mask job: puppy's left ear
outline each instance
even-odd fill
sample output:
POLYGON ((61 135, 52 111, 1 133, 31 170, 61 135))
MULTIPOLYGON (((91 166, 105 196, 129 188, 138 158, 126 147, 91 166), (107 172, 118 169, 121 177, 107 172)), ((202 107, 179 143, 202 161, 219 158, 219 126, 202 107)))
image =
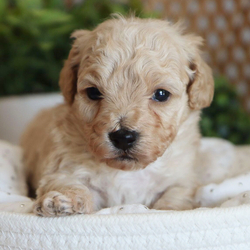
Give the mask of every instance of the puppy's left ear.
POLYGON ((81 58, 80 51, 80 46, 85 43, 84 38, 88 37, 88 34, 91 32, 87 30, 78 30, 72 33, 71 38, 75 40, 74 41, 67 60, 65 62, 60 74, 59 85, 63 95, 66 102, 71 105, 74 101, 74 98, 77 91, 77 80, 78 70, 81 58))
POLYGON ((196 48, 192 51, 195 53, 191 56, 191 60, 189 66, 189 72, 193 72, 189 75, 190 79, 189 83, 187 87, 187 91, 189 98, 189 105, 191 109, 195 110, 199 110, 206 107, 210 106, 211 103, 213 99, 214 91, 214 82, 211 68, 210 68, 202 58, 200 54, 200 51, 198 47, 202 42, 198 37, 195 43, 194 39, 193 41, 196 48))

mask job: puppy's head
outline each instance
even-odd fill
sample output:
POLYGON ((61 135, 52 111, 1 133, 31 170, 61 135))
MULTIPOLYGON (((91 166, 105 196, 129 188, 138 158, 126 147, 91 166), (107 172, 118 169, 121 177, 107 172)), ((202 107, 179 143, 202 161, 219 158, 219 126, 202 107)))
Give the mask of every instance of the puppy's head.
POLYGON ((93 31, 80 30, 73 33, 75 40, 60 76, 60 86, 66 101, 74 113, 82 135, 87 143, 90 152, 97 158, 112 167, 126 170, 144 168, 162 155, 174 139, 180 126, 193 111, 209 106, 213 97, 213 80, 211 70, 201 57, 199 47, 202 43, 200 38, 190 35, 184 35, 178 25, 171 25, 166 21, 132 18, 120 18, 109 20, 101 24, 93 31))

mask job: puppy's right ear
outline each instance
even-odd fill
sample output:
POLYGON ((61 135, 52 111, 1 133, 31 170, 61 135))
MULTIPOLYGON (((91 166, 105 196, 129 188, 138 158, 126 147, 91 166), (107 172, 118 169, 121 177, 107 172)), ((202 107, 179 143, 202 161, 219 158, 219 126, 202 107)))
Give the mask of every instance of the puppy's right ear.
POLYGON ((67 60, 65 62, 60 74, 59 85, 63 95, 66 102, 70 105, 74 102, 74 98, 77 91, 77 86, 78 70, 81 58, 80 51, 80 44, 85 41, 81 41, 82 39, 90 33, 90 31, 86 30, 78 30, 74 32, 73 32, 71 36, 71 38, 75 40, 74 41, 67 60))
POLYGON ((199 48, 202 44, 202 39, 198 37, 191 35, 186 35, 187 41, 189 42, 185 43, 190 46, 188 52, 190 57, 189 72, 190 81, 187 87, 187 91, 189 98, 189 105, 191 109, 195 110, 199 110, 204 108, 210 106, 213 98, 214 92, 214 82, 211 68, 207 64, 201 57, 201 52, 199 48))

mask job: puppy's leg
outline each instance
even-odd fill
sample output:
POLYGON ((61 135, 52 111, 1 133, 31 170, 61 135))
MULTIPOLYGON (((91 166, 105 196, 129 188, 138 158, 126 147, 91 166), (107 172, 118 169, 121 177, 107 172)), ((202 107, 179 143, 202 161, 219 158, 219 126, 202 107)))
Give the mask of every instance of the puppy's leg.
POLYGON ((161 210, 188 210, 193 208, 194 207, 193 202, 194 193, 194 189, 185 187, 177 186, 178 187, 173 187, 169 189, 165 192, 163 194, 155 203, 152 208, 154 209, 161 210))
MULTIPOLYGON (((58 182, 58 175, 56 175, 54 181, 47 182, 45 186, 40 186, 37 191, 38 197, 35 202, 33 210, 35 214, 42 216, 48 217, 57 216, 63 216, 75 214, 87 214, 93 212, 93 206, 92 195, 89 189, 85 186, 81 184, 77 184, 67 183, 68 180, 62 181, 58 182)), ((53 178, 53 174, 49 179, 53 178)), ((77 183, 77 180, 74 181, 77 183)))

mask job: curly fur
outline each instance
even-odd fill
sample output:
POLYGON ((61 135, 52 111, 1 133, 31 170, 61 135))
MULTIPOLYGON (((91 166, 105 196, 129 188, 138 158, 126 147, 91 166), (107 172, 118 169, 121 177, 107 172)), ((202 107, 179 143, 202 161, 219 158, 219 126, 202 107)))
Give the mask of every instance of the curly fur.
POLYGON ((90 213, 101 208, 122 204, 141 203, 157 209, 176 209, 180 210, 193 208, 192 199, 197 182, 194 170, 200 137, 198 126, 200 110, 210 105, 213 97, 213 80, 211 70, 201 57, 199 47, 202 43, 201 39, 193 35, 184 34, 181 27, 161 20, 117 17, 106 21, 92 31, 81 30, 75 31, 72 35, 75 39, 68 57, 60 74, 60 87, 65 99, 64 104, 40 113, 27 129, 22 138, 28 177, 33 188, 37 190, 37 198, 34 210, 37 214, 44 216, 60 216, 78 213, 90 213), (123 127, 139 132, 140 136, 135 146, 125 153, 134 160, 118 160, 119 156, 124 153, 114 147, 109 139, 108 134, 123 127), (170 98, 165 102, 157 102, 151 99, 156 89, 165 89, 171 93, 170 98), (104 97, 99 101, 89 100, 85 90, 90 87, 97 87, 104 97))

